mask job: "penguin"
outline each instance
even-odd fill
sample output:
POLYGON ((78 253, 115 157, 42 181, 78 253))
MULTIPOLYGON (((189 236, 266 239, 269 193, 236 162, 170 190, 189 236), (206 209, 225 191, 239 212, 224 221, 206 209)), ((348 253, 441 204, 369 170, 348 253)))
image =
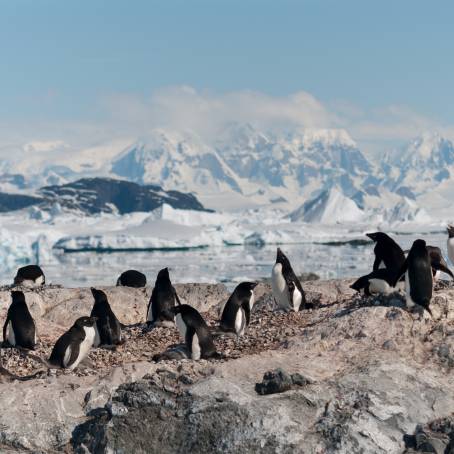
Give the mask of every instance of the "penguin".
POLYGON ((17 273, 14 279, 14 285, 21 285, 29 287, 33 287, 40 286, 45 284, 45 277, 43 272, 41 268, 37 265, 28 265, 18 269, 17 273))
POLYGON ((220 330, 226 332, 230 332, 234 333, 238 336, 242 336, 250 321, 250 315, 254 302, 254 289, 258 284, 254 282, 241 282, 234 290, 223 309, 220 322, 220 330))
POLYGON ((94 348, 100 345, 118 345, 122 343, 121 329, 121 325, 111 308, 106 295, 103 291, 91 288, 91 291, 95 300, 90 316, 91 317, 96 317, 97 319, 95 327, 95 339, 93 343, 94 348))
POLYGON ((304 308, 308 307, 306 302, 305 293, 298 278, 296 276, 287 257, 285 255, 280 248, 277 248, 277 255, 275 264, 272 270, 272 278, 271 276, 273 295, 279 307, 287 312, 292 310, 296 312, 304 308))
POLYGON ((396 271, 385 268, 381 268, 379 269, 359 278, 349 287, 359 292, 364 291, 365 296, 371 296, 371 294, 380 293, 387 295, 400 290, 404 290, 405 286, 405 282, 401 280, 397 283, 396 287, 392 286, 396 275, 396 271))
POLYGON ((24 293, 21 291, 11 291, 12 302, 8 310, 7 315, 3 328, 3 336, 4 344, 13 347, 19 347, 34 350, 36 343, 36 328, 35 323, 30 313, 26 303, 24 293))
POLYGON ((158 272, 156 280, 148 306, 147 311, 147 324, 150 326, 163 326, 170 327, 174 326, 174 314, 172 309, 177 301, 179 301, 177 293, 170 280, 168 268, 164 268, 158 272))
POLYGON ((439 247, 427 245, 426 247, 429 254, 432 269, 433 277, 438 277, 439 271, 443 272, 447 274, 454 279, 454 275, 449 268, 445 260, 439 247))
POLYGON ((452 264, 454 264, 454 225, 448 225, 447 229, 448 235, 447 246, 448 256, 452 264))
POLYGON ((374 250, 375 256, 375 260, 373 266, 373 272, 380 268, 386 268, 395 270, 399 270, 405 261, 405 256, 402 249, 393 239, 383 232, 366 233, 366 235, 376 243, 374 250))
POLYGON ((393 283, 395 284, 401 276, 405 274, 405 283, 407 307, 412 307, 416 304, 422 307, 432 315, 429 305, 432 297, 433 283, 433 279, 431 263, 428 250, 427 250, 425 241, 421 239, 416 239, 413 244, 408 255, 398 273, 393 283))
POLYGON ((94 342, 96 333, 95 326, 97 319, 96 317, 80 317, 75 322, 72 327, 57 340, 52 351, 49 361, 51 365, 72 370, 76 368, 79 364, 88 354, 94 342))
POLYGON ((181 337, 185 340, 186 346, 189 352, 191 359, 196 360, 214 358, 219 358, 222 356, 216 350, 209 328, 200 313, 194 308, 185 304, 180 304, 171 308, 171 312, 175 315, 175 321, 181 337))
POLYGON ((140 288, 145 287, 147 282, 146 280, 146 276, 142 273, 136 270, 127 270, 121 274, 117 280, 116 286, 123 286, 136 288, 140 288))

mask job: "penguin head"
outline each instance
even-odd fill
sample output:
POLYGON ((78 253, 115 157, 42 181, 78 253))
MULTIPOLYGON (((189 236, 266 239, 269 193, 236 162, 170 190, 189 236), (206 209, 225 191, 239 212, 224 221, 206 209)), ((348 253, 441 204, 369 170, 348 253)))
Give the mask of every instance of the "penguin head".
POLYGON ((366 236, 370 238, 373 242, 386 241, 391 238, 385 233, 381 232, 374 232, 372 233, 366 233, 366 236))
POLYGON ((156 282, 161 281, 170 281, 169 271, 167 267, 162 269, 158 272, 156 282))
POLYGON ((94 288, 92 286, 91 291, 93 296, 95 300, 95 302, 107 302, 107 298, 106 294, 102 291, 94 288))
POLYGON ((449 238, 453 238, 454 236, 454 225, 448 225, 447 228, 448 236, 449 238))
POLYGON ((246 282, 242 282, 236 287, 239 289, 243 289, 248 291, 252 291, 258 284, 257 282, 252 282, 244 281, 246 282))
POLYGON ((13 305, 15 303, 20 303, 25 302, 25 297, 23 292, 21 291, 12 291, 11 293, 12 301, 13 305))
POLYGON ((83 329, 86 327, 93 327, 98 319, 97 317, 89 317, 86 316, 78 318, 74 324, 76 326, 83 329))
POLYGON ((425 241, 421 239, 418 239, 413 242, 413 243, 410 253, 414 254, 416 253, 419 255, 424 255, 429 254, 426 247, 426 243, 425 241))
POLYGON ((280 263, 282 264, 288 260, 286 256, 278 246, 276 256, 276 263, 280 263))

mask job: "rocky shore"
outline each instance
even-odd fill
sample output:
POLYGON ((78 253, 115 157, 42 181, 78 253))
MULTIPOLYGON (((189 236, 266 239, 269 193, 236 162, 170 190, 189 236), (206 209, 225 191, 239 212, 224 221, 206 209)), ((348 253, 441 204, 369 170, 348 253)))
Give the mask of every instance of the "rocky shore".
MULTIPOLYGON (((47 370, 38 359, 48 357, 54 342, 78 317, 89 313, 93 302, 89 288, 71 289, 51 287, 25 292, 29 308, 37 323, 40 342, 39 348, 30 354, 11 349, 1 349, 2 366, 10 372, 22 376, 38 372, 38 378, 26 381, 14 380, 5 373, 0 375, 0 452, 156 453, 250 453, 353 453, 454 452, 454 288, 450 283, 438 282, 432 304, 434 319, 405 310, 403 296, 361 298, 348 287, 351 280, 305 282, 304 286, 314 309, 300 313, 285 314, 276 312, 269 285, 265 282, 256 288, 256 300, 249 329, 239 341, 228 337, 215 338, 216 347, 226 355, 224 360, 192 362, 188 360, 154 363, 151 357, 180 342, 176 328, 145 330, 143 323, 151 289, 104 288, 113 309, 124 326, 126 343, 115 350, 93 349, 88 360, 75 371, 47 370)), ((182 284, 176 286, 181 299, 201 311, 210 325, 214 325, 229 294, 223 285, 182 284)), ((0 312, 3 321, 9 301, 8 289, 0 289, 0 312)))

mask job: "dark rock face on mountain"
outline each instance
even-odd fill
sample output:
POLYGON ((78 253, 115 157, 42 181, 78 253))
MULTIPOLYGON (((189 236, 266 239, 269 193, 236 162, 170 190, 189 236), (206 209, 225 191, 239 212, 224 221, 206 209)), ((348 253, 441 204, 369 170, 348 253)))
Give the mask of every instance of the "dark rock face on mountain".
POLYGON ((160 186, 152 185, 141 186, 135 183, 109 178, 84 178, 68 184, 47 186, 42 188, 38 191, 39 196, 32 196, 16 194, 0 193, 0 212, 17 210, 31 206, 37 206, 44 211, 48 211, 58 204, 63 210, 78 211, 88 215, 102 213, 116 213, 123 214, 141 211, 146 212, 154 210, 165 203, 175 208, 191 210, 205 210, 203 206, 194 195, 175 191, 165 191, 160 186))
POLYGON ((42 198, 26 195, 18 194, 0 193, 0 212, 6 212, 18 210, 25 208, 30 206, 39 204, 43 202, 42 198))
POLYGON ((117 212, 123 214, 140 211, 151 211, 166 203, 175 208, 193 210, 204 210, 204 208, 193 195, 175 191, 164 191, 161 187, 153 185, 142 186, 131 182, 107 178, 84 178, 72 183, 61 185, 42 187, 39 192, 45 197, 47 201, 53 203, 58 202, 64 209, 77 210, 90 214, 117 212))

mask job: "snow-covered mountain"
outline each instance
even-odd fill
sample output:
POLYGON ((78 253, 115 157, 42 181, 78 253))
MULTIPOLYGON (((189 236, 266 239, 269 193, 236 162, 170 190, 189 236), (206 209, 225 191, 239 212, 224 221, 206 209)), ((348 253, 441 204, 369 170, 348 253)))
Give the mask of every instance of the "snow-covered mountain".
POLYGON ((118 178, 142 185, 158 185, 166 191, 175 190, 193 194, 204 206, 220 211, 232 209, 271 206, 285 211, 300 219, 340 222, 348 221, 350 215, 341 208, 350 202, 348 212, 356 219, 359 215, 391 222, 408 221, 411 217, 417 222, 434 217, 447 221, 451 216, 449 209, 454 188, 454 144, 437 134, 424 134, 401 149, 386 153, 380 162, 375 162, 364 155, 347 132, 339 129, 324 130, 292 129, 288 131, 271 131, 258 129, 249 124, 234 124, 227 125, 214 140, 207 141, 189 131, 152 130, 145 139, 134 141, 118 141, 78 151, 61 141, 33 142, 14 148, 0 149, 0 191, 42 197, 38 191, 39 187, 70 184, 81 178, 106 177, 118 178), (309 206, 321 206, 316 213, 310 216, 309 206), (417 209, 425 210, 424 216, 414 214, 417 209))

